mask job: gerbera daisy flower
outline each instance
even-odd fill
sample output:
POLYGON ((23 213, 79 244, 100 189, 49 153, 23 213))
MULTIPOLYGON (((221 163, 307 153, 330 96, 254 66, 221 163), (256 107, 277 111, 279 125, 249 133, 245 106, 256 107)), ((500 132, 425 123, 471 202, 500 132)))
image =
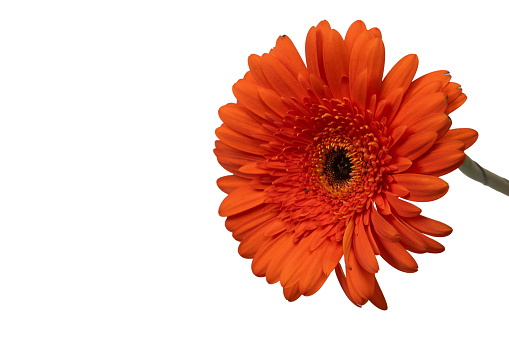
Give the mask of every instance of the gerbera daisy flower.
POLYGON ((369 302, 384 310, 388 306, 375 276, 379 269, 378 256, 402 272, 417 272, 418 265, 410 253, 443 252, 444 246, 427 236, 446 236, 453 231, 449 226, 421 215, 421 209, 408 201, 432 201, 445 195, 449 185, 439 177, 459 167, 465 159, 464 151, 477 140, 477 132, 471 129, 451 129, 449 114, 465 102, 466 98, 459 84, 450 81, 451 77, 447 71, 436 71, 413 80, 419 63, 415 54, 404 56, 383 78, 385 53, 380 31, 376 27, 368 30, 362 21, 355 21, 344 38, 323 20, 307 34, 305 49, 306 65, 288 36, 281 36, 269 54, 252 55, 248 58, 249 72, 232 87, 238 103, 230 103, 218 109, 223 125, 216 130, 217 140, 214 151, 220 164, 232 174, 218 179, 218 187, 228 195, 219 207, 219 214, 226 217, 226 227, 240 243, 239 252, 242 257, 252 258, 252 272, 272 283, 281 282, 285 298, 292 302, 302 295, 309 296, 318 291, 334 269, 347 298, 359 306, 369 302))

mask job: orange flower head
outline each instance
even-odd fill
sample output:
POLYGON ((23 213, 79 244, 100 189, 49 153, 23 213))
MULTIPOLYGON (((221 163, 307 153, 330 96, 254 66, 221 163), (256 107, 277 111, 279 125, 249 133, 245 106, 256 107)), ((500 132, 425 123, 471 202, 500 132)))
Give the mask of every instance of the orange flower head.
POLYGON ((281 282, 285 297, 290 301, 316 293, 334 269, 345 294, 356 305, 360 306, 369 301, 379 308, 386 309, 387 305, 375 276, 379 269, 377 255, 402 272, 417 272, 417 263, 409 253, 442 252, 445 247, 425 235, 446 236, 453 231, 449 226, 421 215, 421 209, 408 201, 432 201, 445 195, 449 185, 439 177, 459 167, 465 159, 464 151, 477 140, 477 132, 471 129, 451 129, 449 114, 467 100, 459 84, 451 82, 448 71, 436 71, 413 80, 418 64, 417 55, 404 56, 383 78, 385 51, 380 32, 376 27, 368 30, 362 21, 355 21, 344 38, 326 22, 322 21, 308 32, 305 48, 306 65, 288 36, 281 36, 269 54, 249 56, 249 72, 232 87, 237 103, 230 103, 218 109, 223 125, 216 130, 218 140, 214 151, 220 164, 232 174, 218 179, 218 187, 228 195, 219 207, 219 214, 226 217, 226 227, 240 243, 239 254, 252 260, 252 271, 257 276, 265 276, 269 283, 281 282), (344 257, 344 269, 340 262, 344 257))

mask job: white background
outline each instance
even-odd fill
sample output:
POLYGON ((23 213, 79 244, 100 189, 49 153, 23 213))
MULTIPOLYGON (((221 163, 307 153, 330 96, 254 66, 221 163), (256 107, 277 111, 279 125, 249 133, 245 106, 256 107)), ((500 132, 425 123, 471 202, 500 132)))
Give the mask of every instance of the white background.
POLYGON ((390 308, 385 313, 369 304, 359 310, 348 301, 333 275, 316 295, 290 303, 284 299, 280 285, 270 285, 250 272, 250 261, 237 255, 237 244, 216 212, 223 197, 214 180, 225 174, 213 156, 214 130, 221 124, 216 109, 234 99, 230 86, 247 71, 247 56, 270 51, 279 35, 288 34, 302 53, 307 29, 324 19, 343 34, 356 18, 381 29, 386 47, 386 69, 406 54, 417 53, 420 59, 418 75, 441 69, 448 69, 470 99, 452 115, 453 127, 473 127, 481 134, 478 142, 466 153, 489 170, 509 178, 507 130, 509 124, 506 8, 500 2, 426 1, 257 1, 92 1, 2 1, 0 7, 0 338, 308 338, 331 337, 356 338, 503 337, 507 335, 507 251, 509 198, 468 179, 457 171, 445 176, 451 191, 437 202, 421 204, 424 215, 446 222, 455 229, 451 236, 441 240, 447 250, 441 254, 414 255, 421 269, 415 274, 402 273, 383 263, 377 276, 390 308))

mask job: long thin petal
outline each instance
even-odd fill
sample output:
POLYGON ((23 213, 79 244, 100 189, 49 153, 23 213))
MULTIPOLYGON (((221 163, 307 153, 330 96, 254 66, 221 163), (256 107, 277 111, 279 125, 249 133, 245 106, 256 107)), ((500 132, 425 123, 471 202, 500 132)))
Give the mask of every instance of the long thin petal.
POLYGON ((261 57, 255 54, 253 54, 248 57, 248 63, 250 70, 250 72, 257 84, 264 88, 271 89, 273 89, 271 85, 268 81, 263 71, 261 64, 261 57))
POLYGON ((395 157, 402 157, 406 158, 411 161, 415 160, 420 156, 427 152, 434 144, 437 138, 437 134, 434 132, 423 132, 408 136, 407 138, 401 138, 391 149, 391 155, 395 157))
POLYGON ((354 288, 359 294, 362 298, 368 300, 373 294, 375 286, 375 274, 368 272, 359 264, 354 251, 351 252, 350 261, 351 269, 347 269, 347 280, 348 284, 354 288))
POLYGON ((414 76, 417 70, 418 64, 418 60, 417 55, 411 54, 404 57, 396 63, 396 64, 387 74, 382 83, 380 94, 380 100, 384 99, 393 91, 398 88, 402 88, 403 92, 406 92, 411 83, 414 76))
POLYGON ((462 151, 456 150, 432 148, 429 152, 413 162, 412 166, 406 171, 408 172, 436 176, 442 176, 458 168, 464 161, 466 157, 465 153, 462 151))
POLYGON ((453 232, 452 228, 445 224, 441 222, 422 216, 418 216, 414 217, 408 218, 403 218, 408 224, 420 232, 427 234, 432 236, 443 237, 447 236, 453 232))
POLYGON ((238 102, 264 120, 266 112, 270 112, 270 110, 262 101, 259 96, 259 90, 260 86, 256 84, 247 81, 243 79, 234 84, 232 88, 234 94, 238 102))
POLYGON ((354 250, 356 254, 357 259, 359 263, 367 272, 374 273, 378 272, 379 268, 374 252, 368 239, 364 225, 357 225, 357 233, 354 234, 354 250))
POLYGON ((406 201, 402 200, 395 196, 389 193, 385 193, 385 198, 391 207, 391 208, 397 215, 405 217, 411 217, 418 216, 422 211, 420 208, 406 201))
POLYGON ((244 134, 248 136, 254 136, 258 134, 267 134, 267 131, 256 121, 251 117, 246 109, 236 104, 231 103, 223 106, 219 109, 219 116, 222 121, 230 128, 240 133, 244 134))
POLYGON ((396 183, 405 187, 409 192, 409 194, 403 198, 413 201, 430 201, 438 199, 446 194, 449 188, 447 182, 435 176, 426 175, 411 173, 403 173, 399 174, 394 174, 393 177, 396 183))
POLYGON ((277 39, 276 46, 274 49, 274 52, 276 57, 297 80, 300 73, 307 78, 309 78, 308 71, 299 53, 295 47, 291 39, 287 36, 282 36, 277 39))
POLYGON ((387 310, 387 303, 380 287, 378 283, 375 278, 375 287, 374 292, 370 299, 369 300, 373 305, 382 310, 387 310))
POLYGON ((349 282, 342 269, 341 264, 338 264, 335 269, 336 275, 341 286, 345 294, 352 303, 357 306, 360 307, 365 304, 367 300, 362 298, 359 294, 351 284, 351 280, 349 282))
POLYGON ((265 192, 256 190, 248 185, 244 185, 231 193, 224 199, 219 208, 219 216, 229 216, 234 215, 240 213, 249 209, 260 205, 264 203, 267 198, 267 194, 265 192))
POLYGON ((412 97, 415 93, 419 92, 422 88, 433 82, 438 81, 441 83, 441 88, 444 88, 450 81, 451 77, 448 71, 442 70, 438 70, 440 71, 435 71, 424 75, 417 79, 413 81, 406 92, 405 96, 403 100, 405 102, 412 97))
POLYGON ((324 38, 323 50, 324 66, 326 76, 328 84, 335 98, 342 98, 341 82, 343 76, 348 76, 349 62, 349 55, 345 44, 340 34, 335 30, 330 30, 328 34, 324 38))
POLYGON ((427 253, 427 247, 424 241, 421 240, 417 232, 410 227, 408 227, 401 221, 393 215, 389 215, 384 218, 397 230, 401 237, 400 244, 406 249, 415 253, 427 253))
POLYGON ((365 25, 363 21, 359 20, 358 20, 351 24, 349 28, 345 37, 345 43, 347 47, 347 49, 350 55, 352 54, 353 47, 358 38, 361 34, 367 30, 365 25))
POLYGON ((230 216, 226 219, 225 225, 228 230, 233 233, 233 237, 237 240, 240 241, 250 232, 257 227, 263 224, 269 220, 273 219, 277 217, 278 213, 273 211, 263 212, 263 205, 256 208, 251 209, 241 213, 230 216))
POLYGON ((467 100, 467 96, 463 93, 462 92, 453 102, 449 102, 449 104, 445 112, 446 114, 450 114, 451 113, 458 108, 467 100))
POLYGON ((437 141, 440 142, 446 142, 452 140, 458 140, 463 141, 465 145, 464 150, 468 149, 478 138, 478 132, 472 129, 468 128, 460 128, 458 129, 453 129, 448 131, 442 138, 437 141))
POLYGON ((271 260, 267 268, 266 273, 266 279, 269 284, 273 284, 280 280, 281 272, 288 257, 292 252, 295 249, 296 245, 293 239, 293 233, 287 232, 281 235, 281 240, 278 245, 273 247, 270 254, 271 260))
POLYGON ((259 225, 251 230, 242 240, 239 246, 238 251, 241 256, 249 259, 254 257, 257 252, 263 245, 271 236, 266 236, 266 231, 275 223, 277 224, 281 222, 278 218, 274 218, 267 221, 259 225))
POLYGON ((398 232, 384 219, 374 207, 372 207, 371 216, 371 220, 373 227, 375 231, 380 237, 384 238, 388 241, 393 242, 398 242, 400 239, 398 232))
POLYGON ((400 243, 396 243, 388 242, 381 238, 377 238, 377 244, 380 250, 381 255, 384 260, 392 266, 397 269, 407 273, 412 273, 418 271, 418 265, 414 259, 405 249, 400 243))
POLYGON ((414 123, 408 126, 406 133, 410 135, 424 132, 433 132, 437 133, 437 139, 439 139, 447 133, 451 126, 452 120, 446 114, 442 113, 438 113, 425 116, 418 120, 414 123))
POLYGON ((400 109, 394 120, 390 123, 393 128, 400 125, 410 125, 426 115, 437 113, 444 113, 447 107, 447 96, 444 92, 433 93, 434 94, 420 96, 414 100, 410 99, 408 102, 403 104, 400 109))
POLYGON ((309 31, 306 39, 305 52, 306 56, 306 60, 310 75, 313 74, 325 80, 326 78, 324 67, 323 58, 323 45, 324 37, 331 28, 327 21, 323 21, 318 24, 316 28, 312 27, 309 31))
POLYGON ((269 82, 277 93, 278 92, 281 96, 289 98, 295 98, 300 101, 307 96, 306 92, 288 70, 273 56, 269 54, 264 54, 261 58, 261 62, 262 68, 269 82))
POLYGON ((261 155, 265 154, 265 150, 260 147, 260 143, 254 139, 243 134, 237 132, 225 125, 223 125, 216 129, 216 136, 227 145, 242 151, 258 155, 261 155))
POLYGON ((217 180, 217 184, 220 189, 227 194, 230 193, 241 186, 245 185, 245 184, 249 183, 250 179, 243 178, 233 175, 229 175, 220 178, 217 180))

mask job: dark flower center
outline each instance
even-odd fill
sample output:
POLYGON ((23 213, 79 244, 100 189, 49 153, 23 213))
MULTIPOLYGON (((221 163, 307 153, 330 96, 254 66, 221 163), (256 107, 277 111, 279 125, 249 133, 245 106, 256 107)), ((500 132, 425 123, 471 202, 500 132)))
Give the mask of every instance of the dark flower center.
POLYGON ((345 185, 350 179, 353 165, 349 156, 347 156, 347 151, 342 148, 337 148, 331 150, 326 156, 324 165, 323 169, 327 180, 330 186, 336 187, 345 185))

